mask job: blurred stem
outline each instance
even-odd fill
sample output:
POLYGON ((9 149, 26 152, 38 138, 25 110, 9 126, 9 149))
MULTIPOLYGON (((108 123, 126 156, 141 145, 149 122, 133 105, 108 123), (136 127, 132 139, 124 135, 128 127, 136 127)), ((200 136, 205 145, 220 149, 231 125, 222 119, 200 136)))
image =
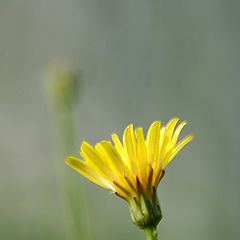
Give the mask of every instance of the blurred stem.
POLYGON ((146 228, 144 229, 146 237, 147 240, 156 240, 158 239, 158 235, 157 230, 155 227, 148 227, 150 228, 146 228))
POLYGON ((65 164, 64 160, 67 155, 71 155, 76 152, 74 118, 74 112, 75 108, 74 105, 76 98, 77 77, 64 66, 57 66, 57 68, 51 69, 51 71, 47 77, 46 89, 49 94, 49 98, 51 105, 51 110, 56 133, 57 147, 60 159, 57 162, 57 168, 59 187, 61 196, 60 196, 63 212, 63 216, 66 233, 66 239, 77 240, 84 239, 88 240, 91 239, 90 234, 90 229, 89 227, 87 202, 84 184, 80 180, 75 178, 76 176, 65 164))
MULTIPOLYGON (((64 158, 59 166, 60 167, 59 171, 60 175, 59 178, 61 191, 63 199, 62 200, 66 229, 66 234, 67 239, 72 239, 76 240, 85 239, 90 239, 89 232, 88 221, 87 204, 84 184, 80 181, 76 181, 74 173, 64 164, 64 158)), ((70 103, 66 103, 61 106, 56 106, 55 111, 55 121, 57 129, 59 142, 58 144, 61 151, 61 156, 67 157, 66 156, 75 152, 75 142, 74 119, 74 106, 70 103)))

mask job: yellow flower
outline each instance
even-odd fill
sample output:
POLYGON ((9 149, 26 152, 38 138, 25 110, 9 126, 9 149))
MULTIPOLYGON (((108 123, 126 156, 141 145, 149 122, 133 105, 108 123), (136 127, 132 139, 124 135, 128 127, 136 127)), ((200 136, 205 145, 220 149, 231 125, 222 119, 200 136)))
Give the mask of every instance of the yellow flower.
POLYGON ((156 189, 164 174, 164 169, 182 148, 193 139, 193 136, 186 137, 178 143, 177 142, 181 131, 187 123, 183 121, 176 127, 179 120, 177 117, 168 122, 166 126, 162 126, 160 121, 153 122, 150 127, 145 140, 143 130, 144 129, 140 128, 135 129, 135 134, 132 123, 125 130, 123 136, 123 145, 116 134, 112 134, 113 143, 109 141, 103 141, 97 144, 94 148, 86 142, 82 142, 80 154, 85 161, 72 156, 67 158, 66 163, 81 174, 93 182, 103 187, 111 190, 117 195, 126 200, 129 204, 132 218, 135 224, 142 228, 149 225, 156 226, 161 218, 161 213, 159 203, 157 198, 156 189))

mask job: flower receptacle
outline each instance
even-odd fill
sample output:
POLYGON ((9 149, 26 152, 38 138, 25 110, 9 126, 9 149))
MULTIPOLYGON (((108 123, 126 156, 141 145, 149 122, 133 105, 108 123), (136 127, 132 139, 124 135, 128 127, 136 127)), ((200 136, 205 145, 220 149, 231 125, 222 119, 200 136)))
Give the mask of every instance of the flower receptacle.
POLYGON ((156 191, 154 194, 148 197, 144 196, 144 194, 142 194, 137 198, 133 198, 128 201, 132 220, 134 224, 138 226, 139 228, 144 229, 151 227, 156 227, 160 221, 162 217, 162 215, 158 198, 156 191))

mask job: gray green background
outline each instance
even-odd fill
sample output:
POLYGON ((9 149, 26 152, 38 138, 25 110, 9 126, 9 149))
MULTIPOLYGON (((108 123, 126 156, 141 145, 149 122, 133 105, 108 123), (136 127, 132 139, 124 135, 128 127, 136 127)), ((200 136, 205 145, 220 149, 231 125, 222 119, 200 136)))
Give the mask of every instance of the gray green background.
MULTIPOLYGON (((194 141, 187 146, 166 169, 166 176, 160 184, 158 191, 164 217, 158 228, 159 239, 183 240, 219 240, 240 238, 239 145, 240 140, 239 121, 240 33, 239 29, 240 17, 239 13, 240 2, 231 0, 69 0, 0 0, 0 126, 1 130, 0 151, 0 239, 7 240, 53 239, 60 240, 64 239, 63 220, 66 216, 61 212, 56 162, 64 166, 64 157, 57 153, 54 123, 44 92, 43 81, 48 66, 57 59, 65 59, 70 62, 80 71, 82 76, 79 91, 79 100, 76 106, 76 122, 77 144, 74 155, 78 155, 78 146, 84 139, 93 144, 102 139, 108 139, 113 132, 121 133, 128 123, 132 122, 137 126, 143 126, 145 130, 153 120, 161 120, 165 123, 172 117, 177 116, 190 122, 182 134, 192 133, 195 137, 194 141)), ((84 179, 69 168, 70 172, 81 182, 86 183, 89 214, 93 240, 112 239, 144 239, 144 233, 136 228, 131 222, 127 205, 124 201, 84 179)))

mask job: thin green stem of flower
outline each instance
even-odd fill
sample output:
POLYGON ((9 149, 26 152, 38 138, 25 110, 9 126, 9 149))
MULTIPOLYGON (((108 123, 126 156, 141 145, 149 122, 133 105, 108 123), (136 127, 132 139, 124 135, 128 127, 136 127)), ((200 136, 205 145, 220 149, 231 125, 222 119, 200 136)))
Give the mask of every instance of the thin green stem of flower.
POLYGON ((150 228, 145 228, 144 230, 146 235, 146 239, 149 240, 157 240, 158 236, 157 230, 156 227, 148 227, 150 228))

